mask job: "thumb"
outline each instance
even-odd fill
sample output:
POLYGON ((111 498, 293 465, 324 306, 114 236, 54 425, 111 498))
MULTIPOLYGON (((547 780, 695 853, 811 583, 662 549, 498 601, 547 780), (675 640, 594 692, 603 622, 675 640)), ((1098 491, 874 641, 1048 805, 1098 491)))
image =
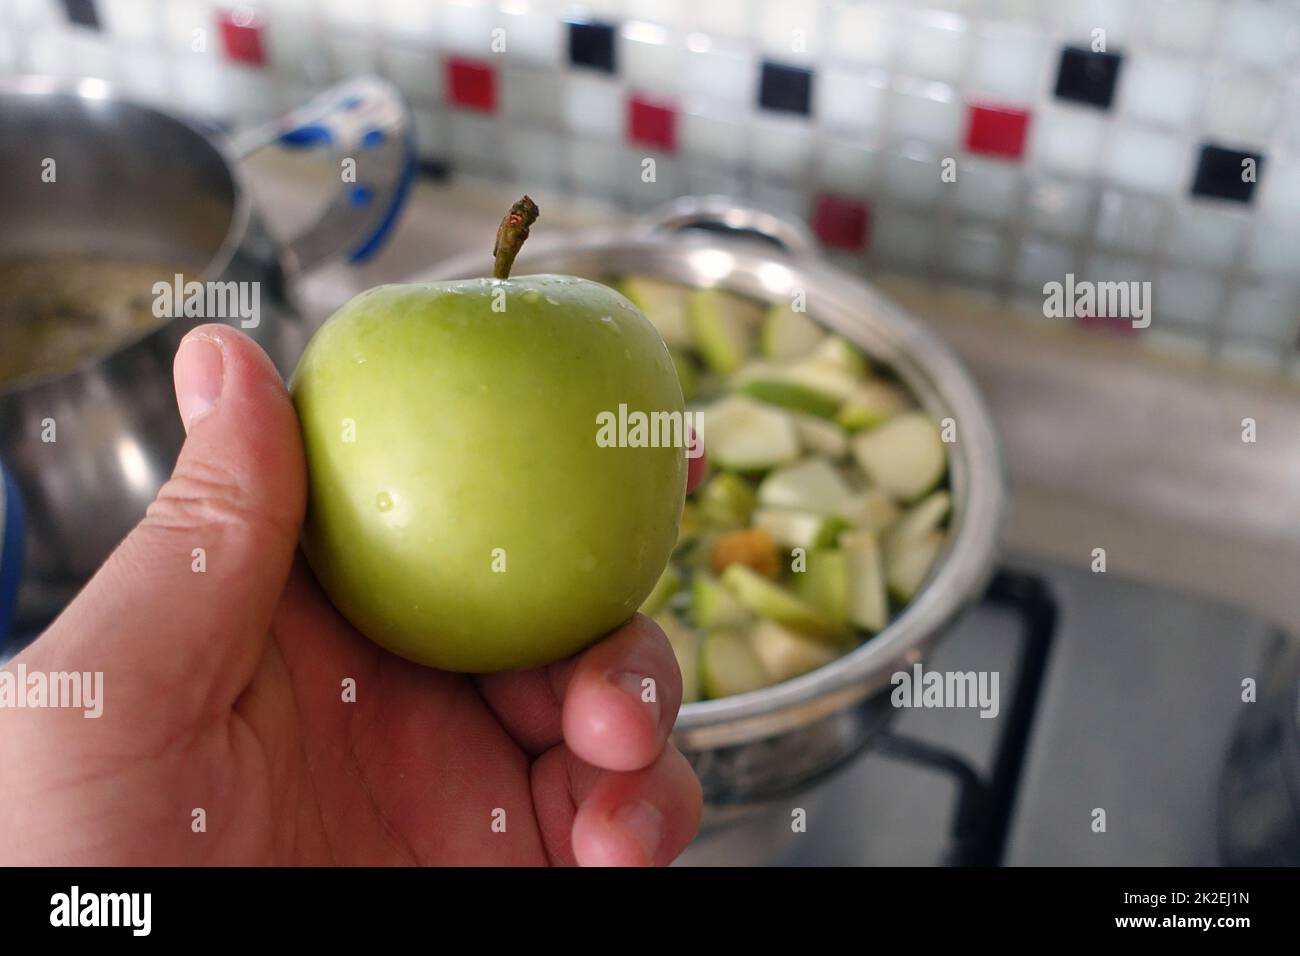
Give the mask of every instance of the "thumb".
POLYGON ((284 384, 266 354, 242 332, 224 325, 202 325, 181 341, 173 366, 177 404, 188 435, 173 473, 141 521, 33 649, 75 662, 70 669, 111 671, 118 688, 146 694, 161 692, 184 699, 189 708, 229 707, 252 677, 266 640, 269 624, 292 563, 305 507, 305 465, 298 423, 284 384))

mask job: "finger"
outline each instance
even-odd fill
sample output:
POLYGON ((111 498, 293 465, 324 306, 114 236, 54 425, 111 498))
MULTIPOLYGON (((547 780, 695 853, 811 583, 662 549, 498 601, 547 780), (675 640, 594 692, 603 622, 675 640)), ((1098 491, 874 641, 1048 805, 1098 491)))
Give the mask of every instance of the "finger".
POLYGON ((253 671, 293 558, 305 505, 305 466, 297 420, 284 384, 266 354, 241 331, 222 325, 204 325, 188 333, 178 349, 174 369, 177 404, 188 434, 172 475, 140 522, 42 639, 54 652, 77 657, 84 668, 97 660, 116 673, 114 681, 135 691, 164 691, 195 706, 232 703, 253 671), (177 685, 188 687, 185 696, 172 693, 177 685))
POLYGON ((562 694, 562 725, 564 742, 582 759, 601 769, 627 771, 649 766, 660 754, 674 723, 681 700, 681 677, 673 650, 659 627, 648 618, 638 614, 628 623, 578 656, 562 694))
POLYGON ((600 770, 580 760, 563 744, 542 755, 533 765, 533 798, 544 842, 554 862, 590 866, 637 866, 670 864, 697 833, 702 811, 701 788, 687 760, 670 745, 650 767, 624 773, 600 770))

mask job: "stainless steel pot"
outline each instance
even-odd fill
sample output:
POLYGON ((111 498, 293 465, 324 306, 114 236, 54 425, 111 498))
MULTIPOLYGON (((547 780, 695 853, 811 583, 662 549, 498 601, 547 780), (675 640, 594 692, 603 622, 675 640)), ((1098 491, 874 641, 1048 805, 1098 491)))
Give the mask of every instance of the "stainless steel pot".
MULTIPOLYGON (((685 198, 628 229, 561 236, 536 230, 515 266, 515 273, 566 273, 601 279, 629 273, 650 274, 694 286, 715 286, 770 302, 789 301, 794 289, 806 292, 808 314, 857 344, 879 362, 893 369, 931 416, 956 422, 956 440, 949 448, 953 509, 948 542, 922 591, 888 627, 848 655, 804 676, 757 692, 683 706, 673 738, 694 765, 711 807, 710 822, 718 822, 740 810, 803 789, 852 758, 895 714, 888 695, 891 675, 916 663, 966 605, 981 595, 993 571, 1006 494, 999 444, 983 399, 953 352, 931 332, 857 278, 817 260, 813 241, 802 226, 720 197, 685 198)), ((489 262, 483 254, 444 262, 419 279, 435 280, 484 274, 489 262)))
POLYGON ((185 280, 256 285, 259 313, 163 318, 105 354, 91 355, 71 371, 0 384, 0 458, 16 480, 27 522, 26 563, 19 601, 19 626, 36 626, 66 602, 142 515, 173 466, 184 436, 172 396, 171 365, 178 340, 193 326, 209 320, 237 322, 262 344, 284 373, 291 368, 311 332, 292 304, 295 275, 337 254, 363 259, 378 247, 395 218, 414 170, 411 125, 404 101, 390 84, 367 78, 346 82, 272 123, 231 137, 120 97, 104 82, 22 78, 0 81, 0 205, 4 218, 0 255, 98 255, 186 263, 185 280), (274 241, 249 201, 237 161, 271 143, 316 150, 338 170, 339 186, 315 224, 283 246, 274 241))

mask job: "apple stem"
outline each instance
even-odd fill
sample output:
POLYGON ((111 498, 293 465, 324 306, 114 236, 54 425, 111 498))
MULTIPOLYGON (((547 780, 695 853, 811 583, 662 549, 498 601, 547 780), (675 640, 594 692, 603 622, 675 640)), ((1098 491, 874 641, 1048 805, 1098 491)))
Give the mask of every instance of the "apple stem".
POLYGON ((508 279, 514 261, 524 242, 529 237, 529 228, 539 217, 539 209, 532 199, 525 195, 510 208, 497 230, 493 252, 494 258, 494 277, 501 280, 508 279))

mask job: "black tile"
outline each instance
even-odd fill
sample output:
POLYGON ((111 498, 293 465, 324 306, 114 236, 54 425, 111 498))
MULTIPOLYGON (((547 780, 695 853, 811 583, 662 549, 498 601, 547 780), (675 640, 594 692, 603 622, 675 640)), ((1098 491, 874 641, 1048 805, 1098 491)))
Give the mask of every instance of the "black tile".
POLYGON ((100 29, 100 24, 94 0, 63 0, 67 18, 71 23, 96 29, 100 29))
POLYGON ((1062 50, 1055 90, 1055 97, 1107 109, 1111 107, 1123 56, 1116 53, 1097 53, 1083 48, 1067 47, 1062 50))
POLYGON ((1206 143, 1202 145, 1199 159, 1191 188, 1192 195, 1225 199, 1243 203, 1250 203, 1264 160, 1263 154, 1230 149, 1206 143), (1249 159, 1253 160, 1253 176, 1246 178, 1246 169, 1242 164, 1249 159))
POLYGON ((615 30, 612 25, 593 21, 569 21, 569 60, 574 65, 585 66, 611 73, 615 72, 615 30))
POLYGON ((810 111, 812 76, 812 70, 764 61, 762 66, 759 95, 759 104, 763 109, 808 115, 810 111))

